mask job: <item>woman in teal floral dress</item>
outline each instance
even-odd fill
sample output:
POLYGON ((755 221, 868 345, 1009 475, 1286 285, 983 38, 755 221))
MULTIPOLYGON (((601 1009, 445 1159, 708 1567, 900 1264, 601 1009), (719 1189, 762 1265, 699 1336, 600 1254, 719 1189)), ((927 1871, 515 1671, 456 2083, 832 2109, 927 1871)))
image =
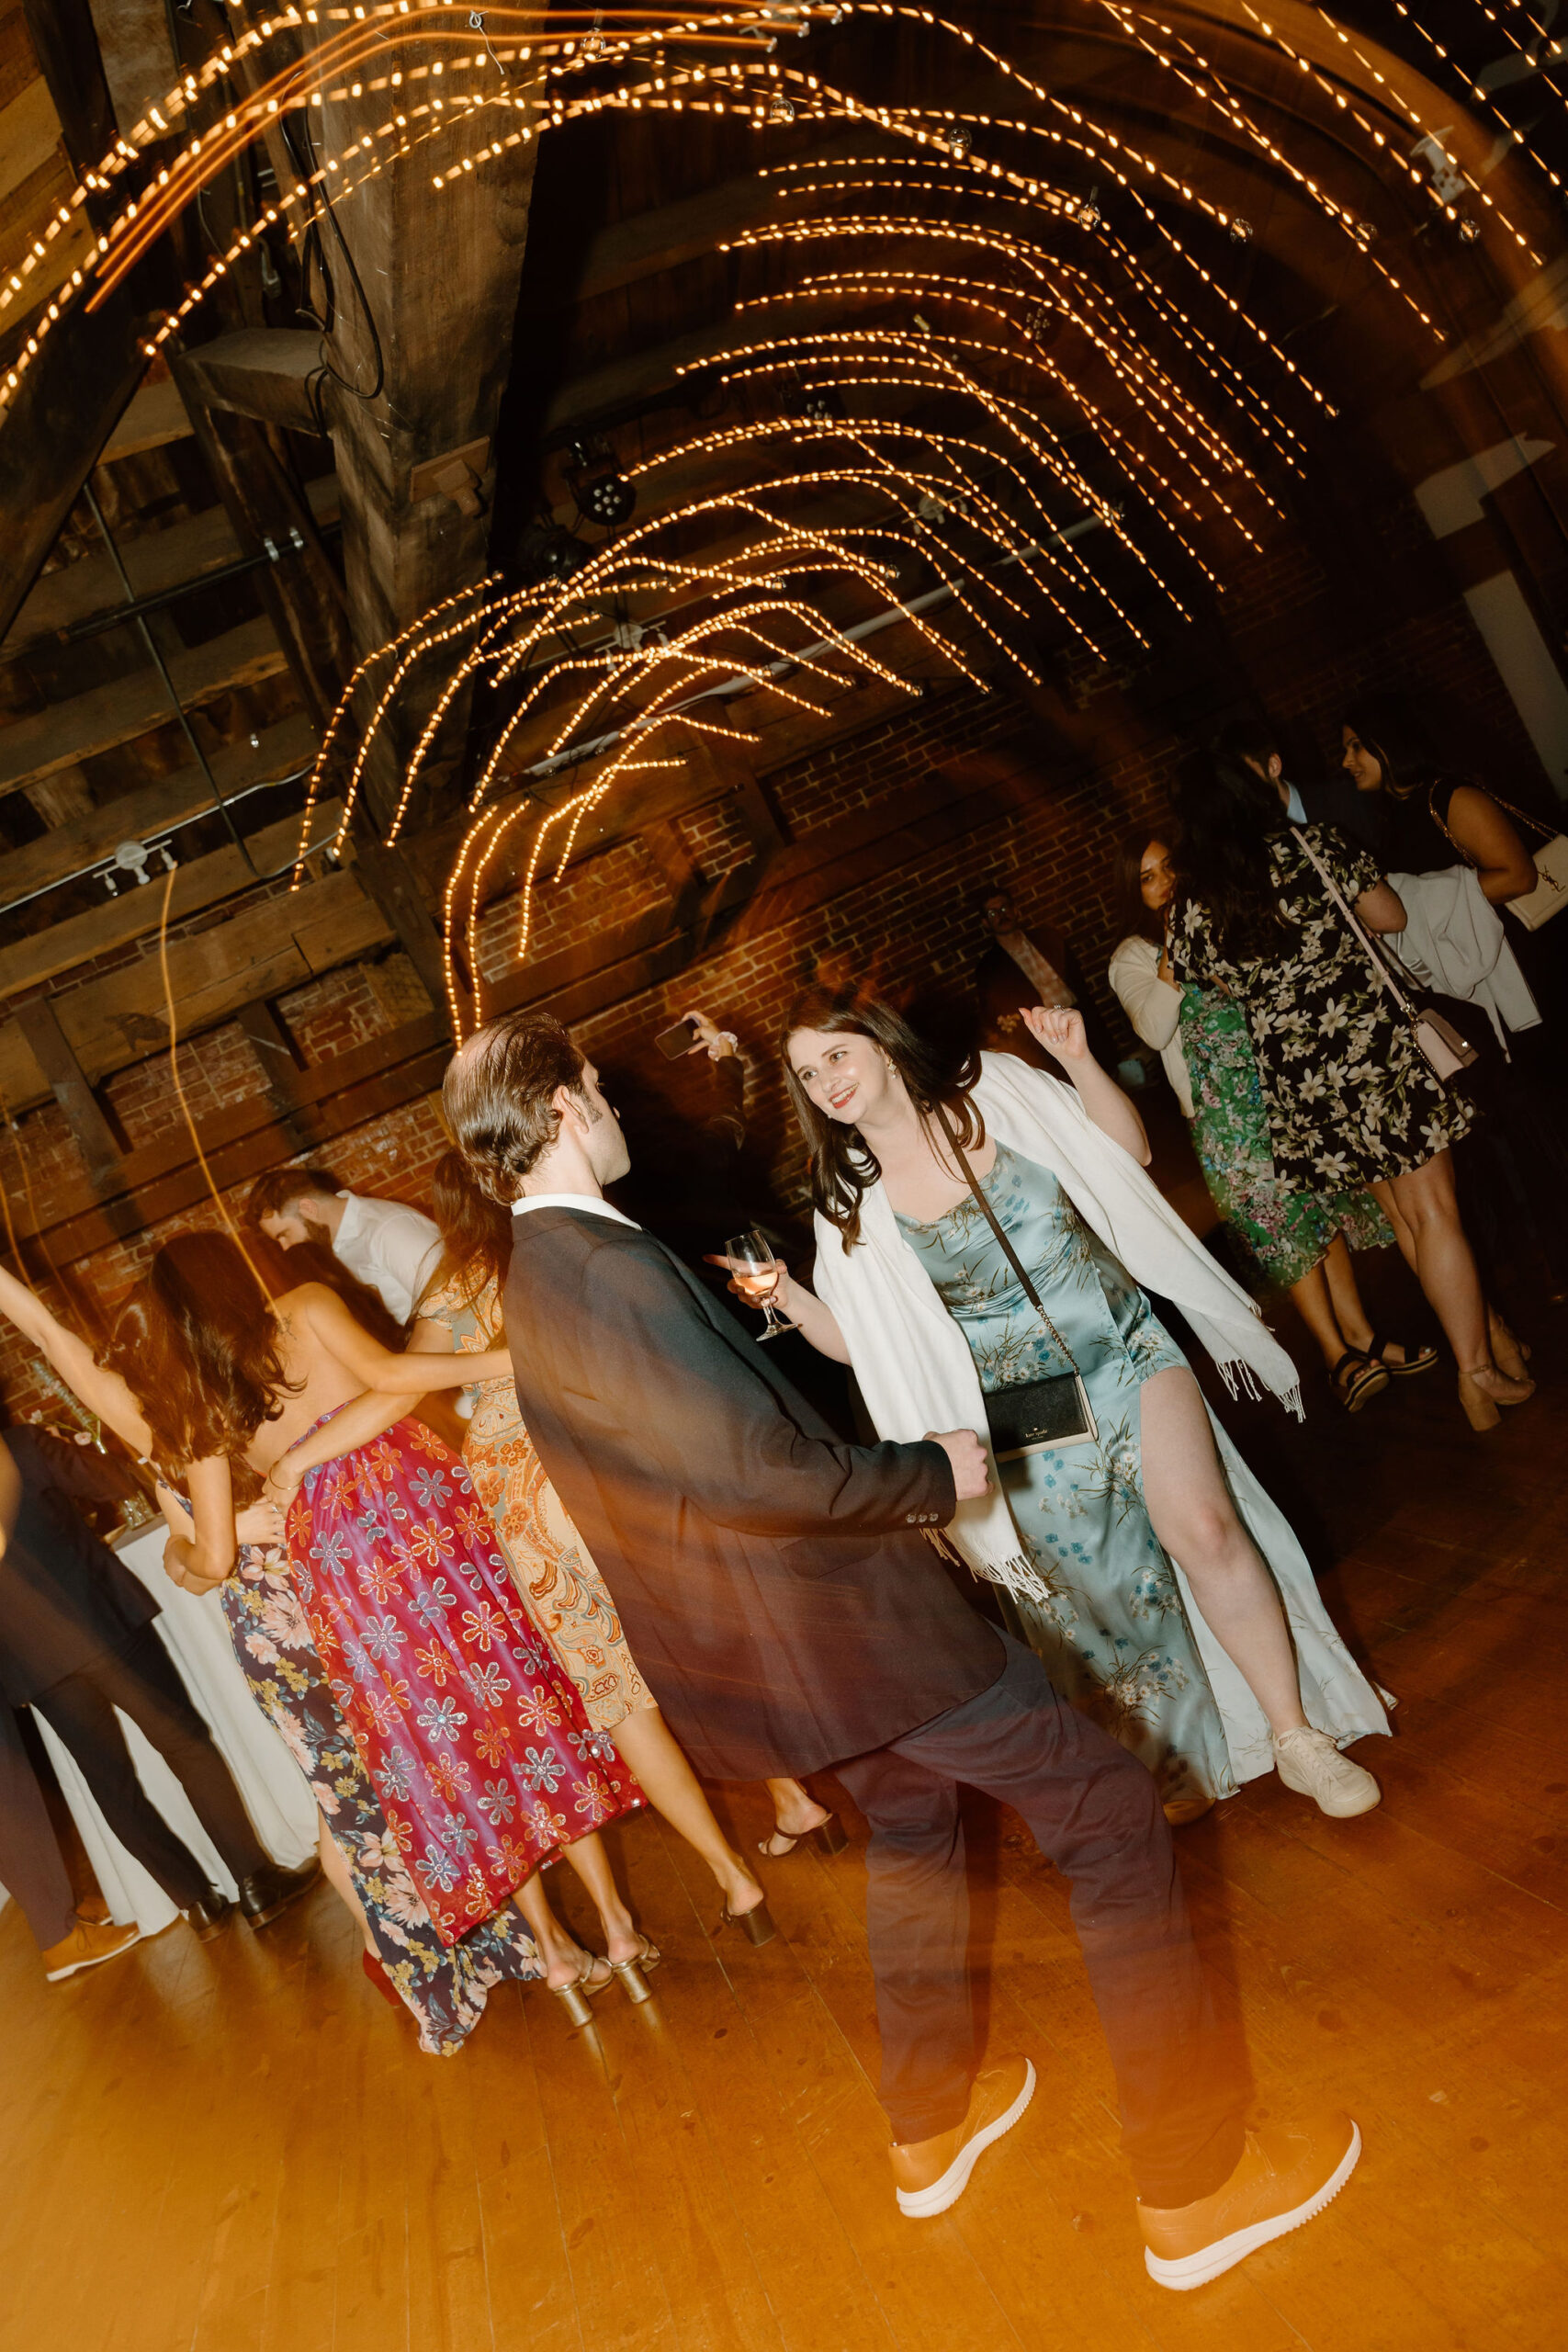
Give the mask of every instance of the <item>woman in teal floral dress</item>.
POLYGON ((1080 1014, 1035 1009, 1022 1016, 1032 1035, 1070 1074, 1070 1086, 1001 1054, 952 1070, 890 1006, 851 989, 818 989, 797 1001, 785 1032, 788 1091, 810 1149, 818 1251, 814 1289, 785 1274, 773 1298, 817 1348, 852 1365, 879 1436, 905 1442, 931 1430, 987 1426, 998 1390, 1077 1374, 1092 1416, 1055 1443, 1005 1447, 995 1468, 1001 1492, 958 1506, 946 1536, 975 1574, 993 1583, 1011 1628, 1045 1659, 1053 1682, 1147 1763, 1170 1816, 1183 1820, 1270 1768, 1328 1812, 1348 1816, 1378 1803, 1377 1783, 1338 1747, 1387 1725, 1382 1706, 1327 1620, 1300 1546, 1209 1415, 1184 1357, 1156 1316, 1128 1259, 1179 1304, 1227 1376, 1292 1394, 1293 1369, 1238 1287, 1217 1269, 1143 1173, 1148 1144, 1132 1105, 1088 1054, 1080 1014))
POLYGON ((1372 1330, 1356 1283, 1349 1250, 1387 1247, 1396 1237, 1372 1197, 1364 1192, 1321 1193, 1288 1190, 1276 1176, 1257 1067, 1244 1012, 1223 990, 1175 985, 1164 956, 1165 920, 1175 888, 1175 861, 1166 839, 1139 832, 1124 839, 1118 854, 1117 892, 1136 929, 1120 943, 1108 976, 1136 1034, 1160 1050, 1167 1075, 1190 1126, 1192 1142, 1209 1193, 1227 1229, 1236 1268, 1256 1294, 1288 1289, 1323 1357, 1334 1395, 1352 1413, 1391 1383, 1434 1368, 1436 1351, 1385 1339, 1372 1330))

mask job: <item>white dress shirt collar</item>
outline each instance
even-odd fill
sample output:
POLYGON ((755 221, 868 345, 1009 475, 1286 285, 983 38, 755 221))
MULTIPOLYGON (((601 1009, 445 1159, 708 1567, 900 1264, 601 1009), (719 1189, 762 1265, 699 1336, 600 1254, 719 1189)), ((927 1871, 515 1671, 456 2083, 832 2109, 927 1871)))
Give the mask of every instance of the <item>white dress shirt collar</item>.
POLYGON ((624 1224, 635 1230, 643 1229, 613 1204, 601 1196, 565 1193, 550 1193, 520 1196, 513 1204, 512 1214, 515 1216, 533 1210, 548 1207, 580 1210, 624 1224))

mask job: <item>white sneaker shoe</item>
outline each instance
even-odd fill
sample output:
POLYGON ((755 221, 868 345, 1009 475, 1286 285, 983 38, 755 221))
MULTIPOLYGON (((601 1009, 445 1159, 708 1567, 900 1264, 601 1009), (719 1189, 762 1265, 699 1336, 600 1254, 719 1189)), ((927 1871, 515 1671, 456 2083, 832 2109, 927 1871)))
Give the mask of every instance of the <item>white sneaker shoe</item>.
POLYGON ((1325 1815, 1345 1819, 1366 1813, 1381 1803, 1381 1789, 1371 1773, 1339 1751, 1326 1734, 1307 1725, 1271 1737, 1278 1776, 1289 1789, 1311 1797, 1325 1815))

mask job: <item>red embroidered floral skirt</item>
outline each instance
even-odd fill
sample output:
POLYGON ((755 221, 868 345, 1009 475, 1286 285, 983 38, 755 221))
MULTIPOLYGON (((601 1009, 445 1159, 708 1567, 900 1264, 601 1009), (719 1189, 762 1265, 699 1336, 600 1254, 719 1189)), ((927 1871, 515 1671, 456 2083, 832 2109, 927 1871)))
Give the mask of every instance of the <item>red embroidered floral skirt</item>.
POLYGON ((486 1512, 459 1458, 420 1423, 405 1419, 375 1441, 307 1473, 287 1517, 289 1562, 321 1664, 384 1808, 386 1821, 447 1946, 502 1908, 538 1865, 571 1841, 647 1802, 610 1740, 592 1727, 571 1679, 518 1603, 486 1512))

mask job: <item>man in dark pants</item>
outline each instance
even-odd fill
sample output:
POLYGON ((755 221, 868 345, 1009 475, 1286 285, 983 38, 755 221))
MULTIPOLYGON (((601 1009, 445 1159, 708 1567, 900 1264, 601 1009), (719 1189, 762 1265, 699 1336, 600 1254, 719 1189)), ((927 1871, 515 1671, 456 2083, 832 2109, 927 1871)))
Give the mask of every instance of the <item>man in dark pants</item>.
POLYGON ((644 1675, 698 1770, 719 1777, 796 1776, 833 1764, 872 1823, 870 1931, 898 2204, 911 2217, 938 2214, 964 2193, 977 2156, 1020 2119, 1034 2085, 1024 2057, 976 2076, 965 1957, 966 1905, 956 1788, 966 1781, 1014 1804, 1073 1885, 1073 1911, 1116 2074, 1152 2276, 1173 2287, 1196 2286, 1318 2211, 1354 2167, 1359 2135, 1344 2117, 1305 2131, 1243 2136, 1244 2069, 1214 2022, 1154 1781, 1142 1766, 1056 1698, 1038 1660, 967 1609, 920 1535, 987 1486, 985 1452, 972 1430, 860 1448, 840 1443, 694 1276, 601 1196, 629 1165, 615 1117, 564 1028, 546 1016, 514 1014, 479 1032, 449 1066, 443 1098, 449 1127, 477 1177, 517 1220, 504 1311, 523 1415, 542 1461, 603 1571, 644 1675))
POLYGON ((0 1563, 0 1702, 14 1707, 30 1703, 73 1754, 110 1827, 204 1938, 216 1933, 230 1907, 143 1792, 114 1711, 134 1721, 182 1783, 204 1828, 239 1885, 241 1905, 254 1926, 265 1926, 318 1876, 318 1864, 286 1871, 261 1847, 230 1773, 155 1629, 158 1602, 87 1525, 74 1503, 119 1499, 112 1469, 99 1455, 23 1425, 3 1432, 19 1487, 13 1530, 0 1563))

